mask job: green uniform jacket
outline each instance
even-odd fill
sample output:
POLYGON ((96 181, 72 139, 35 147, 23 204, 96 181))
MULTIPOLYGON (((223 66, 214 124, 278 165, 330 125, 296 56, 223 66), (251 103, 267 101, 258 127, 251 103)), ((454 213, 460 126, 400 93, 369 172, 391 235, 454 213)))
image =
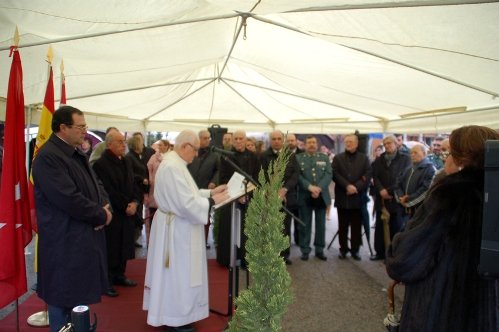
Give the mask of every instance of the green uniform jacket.
POLYGON ((329 191, 329 185, 332 179, 332 168, 328 156, 322 153, 316 153, 312 154, 302 153, 296 155, 297 160, 300 168, 300 174, 298 182, 298 197, 299 205, 305 204, 306 198, 310 197, 310 193, 308 190, 309 185, 314 185, 318 186, 322 189, 321 196, 326 206, 331 204, 331 197, 329 191))

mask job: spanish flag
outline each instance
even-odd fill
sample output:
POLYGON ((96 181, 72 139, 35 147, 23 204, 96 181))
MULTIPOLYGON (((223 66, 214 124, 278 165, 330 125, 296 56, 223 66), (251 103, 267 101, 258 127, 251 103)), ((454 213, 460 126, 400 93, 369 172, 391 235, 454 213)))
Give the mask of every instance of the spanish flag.
MULTIPOLYGON (((51 127, 53 114, 55 110, 54 94, 53 73, 51 62, 49 60, 49 76, 40 120, 39 127, 33 154, 33 159, 35 159, 40 148, 44 145, 51 135, 52 131, 51 127)), ((32 176, 30 176, 30 180, 29 187, 31 200, 30 201, 30 206, 31 218, 33 230, 38 231, 36 219, 36 210, 34 196, 34 184, 32 176)), ((48 59, 52 59, 50 55, 48 59)))

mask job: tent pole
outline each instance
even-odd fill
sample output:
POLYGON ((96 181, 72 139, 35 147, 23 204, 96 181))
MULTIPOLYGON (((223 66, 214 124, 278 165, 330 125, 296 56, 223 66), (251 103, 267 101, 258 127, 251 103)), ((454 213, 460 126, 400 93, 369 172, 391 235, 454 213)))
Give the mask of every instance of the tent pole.
MULTIPOLYGON (((85 39, 98 37, 110 35, 126 33, 136 31, 147 30, 170 26, 180 25, 200 22, 218 20, 228 19, 237 17, 242 15, 238 13, 223 15, 198 19, 186 20, 174 22, 170 22, 166 23, 134 28, 130 29, 110 31, 91 34, 81 35, 62 38, 58 38, 54 39, 31 43, 27 43, 18 47, 19 49, 24 48, 59 43, 69 41, 85 39)), ((10 50, 10 47, 0 47, 0 51, 10 50)))
POLYGON ((220 79, 222 74, 224 71, 230 58, 236 43, 238 39, 242 29, 246 27, 246 20, 248 16, 249 18, 249 14, 245 13, 240 13, 241 18, 242 16, 242 21, 233 40, 231 47, 222 66, 222 67, 218 74, 218 78, 216 79, 220 79))
POLYGON ((310 7, 287 11, 284 13, 314 12, 315 11, 329 11, 352 10, 375 9, 405 8, 418 7, 450 6, 457 5, 482 4, 498 2, 489 0, 485 1, 481 0, 436 0, 432 1, 406 1, 392 2, 386 1, 386 2, 362 4, 352 5, 354 4, 346 5, 337 5, 318 7, 310 7))
POLYGON ((92 97, 105 95, 125 92, 142 90, 159 87, 172 85, 176 85, 190 83, 209 81, 209 83, 213 82, 213 78, 207 78, 205 79, 189 80, 178 82, 171 82, 147 86, 137 87, 126 89, 115 90, 98 93, 92 94, 82 95, 74 97, 71 97, 71 100, 88 98, 92 97))

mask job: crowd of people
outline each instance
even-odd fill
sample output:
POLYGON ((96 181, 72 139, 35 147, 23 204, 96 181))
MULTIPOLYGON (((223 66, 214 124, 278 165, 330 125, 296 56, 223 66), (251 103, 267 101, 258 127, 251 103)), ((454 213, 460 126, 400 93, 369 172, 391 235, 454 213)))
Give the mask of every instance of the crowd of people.
MULTIPOLYGON (((300 247, 302 261, 308 261, 313 247, 316 260, 328 261, 324 252, 327 215, 333 200, 338 216, 339 259, 361 260, 362 225, 370 225, 367 203, 372 198, 375 215, 374 253, 369 259, 385 261, 389 276, 407 285, 401 322, 404 331, 491 330, 497 326, 498 281, 483 280, 477 273, 483 191, 484 142, 488 139, 499 139, 499 133, 485 127, 467 126, 454 130, 448 138, 436 137, 430 153, 422 143, 407 147, 399 135, 386 135, 372 160, 360 147, 357 133, 343 136, 344 151, 331 157, 322 153, 316 136, 310 135, 304 139, 304 150, 299 149, 295 135, 275 130, 268 134, 270 145, 265 150, 239 130, 224 135, 221 144, 230 153, 224 158, 208 147, 212 144, 210 131, 183 130, 172 143, 163 138, 148 148, 141 133, 135 133, 128 139, 115 127, 108 128, 104 142, 94 145, 86 139, 87 126, 83 112, 70 106, 63 106, 54 113, 52 125, 53 134, 32 163, 40 238, 39 250, 38 294, 49 306, 51 331, 56 331, 67 322, 71 310, 75 305, 97 303, 102 295, 120 296, 114 286, 135 287, 138 281, 126 277, 127 260, 133 259, 144 222, 146 227, 147 262, 143 306, 148 311, 147 322, 153 326, 167 325, 173 331, 193 331, 192 323, 209 316, 206 255, 210 222, 217 221, 216 248, 217 263, 230 266, 231 234, 231 207, 226 204, 214 218, 213 206, 229 198, 226 185, 238 167, 256 181, 261 167, 267 172, 280 153, 289 153, 282 185, 278 193, 288 213, 283 221, 283 235, 289 237, 289 247, 281 253, 284 264, 292 264, 289 248, 293 242, 300 247), (389 226, 381 217, 389 214, 389 226)), ((245 213, 251 200, 249 193, 239 198, 236 203, 241 212, 240 243, 237 255, 241 268, 245 269, 245 213)))

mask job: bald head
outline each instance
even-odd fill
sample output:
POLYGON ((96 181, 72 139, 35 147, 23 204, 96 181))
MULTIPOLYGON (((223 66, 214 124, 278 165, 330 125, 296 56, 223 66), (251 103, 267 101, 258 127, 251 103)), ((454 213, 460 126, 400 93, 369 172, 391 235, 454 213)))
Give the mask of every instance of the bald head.
POLYGON ((294 151, 297 147, 297 142, 296 135, 294 134, 287 134, 286 138, 286 142, 287 146, 289 149, 294 151))
POLYGON ((274 151, 279 151, 282 149, 284 142, 284 137, 283 133, 280 130, 276 130, 270 133, 271 146, 274 151))
POLYGON ((197 143, 198 139, 198 137, 194 131, 190 130, 184 130, 176 137, 174 150, 176 151, 181 148, 181 146, 187 143, 193 144, 197 143))
POLYGON ((126 145, 125 138, 123 134, 117 130, 110 130, 106 136, 105 140, 106 144, 106 148, 112 152, 115 156, 120 157, 124 156, 126 151, 126 145))
POLYGON ((198 135, 194 131, 190 130, 183 130, 177 137, 175 141, 174 150, 187 164, 190 164, 197 155, 200 145, 198 135))
POLYGON ((200 147, 202 148, 206 148, 209 146, 211 139, 211 135, 209 131, 207 130, 203 130, 199 131, 198 135, 200 143, 200 147))

